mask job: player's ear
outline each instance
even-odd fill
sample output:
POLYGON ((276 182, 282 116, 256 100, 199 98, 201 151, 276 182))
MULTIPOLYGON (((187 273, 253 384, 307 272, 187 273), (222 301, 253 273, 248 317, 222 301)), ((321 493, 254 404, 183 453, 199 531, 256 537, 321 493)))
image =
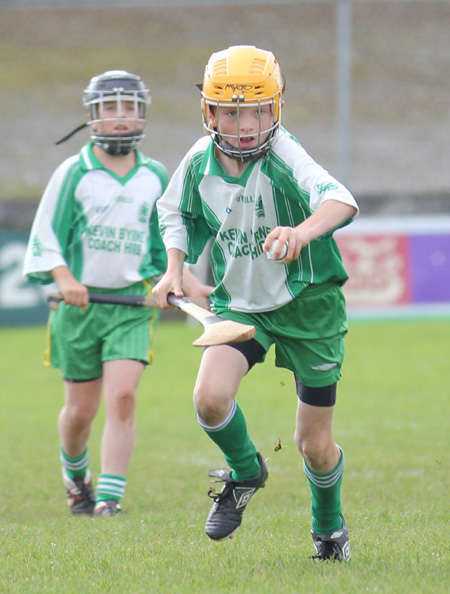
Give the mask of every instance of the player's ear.
POLYGON ((93 131, 97 131, 95 124, 91 124, 92 120, 92 118, 90 114, 88 114, 87 117, 87 125, 91 127, 93 131))
POLYGON ((217 126, 217 122, 215 116, 215 108, 211 106, 210 105, 208 112, 208 124, 211 128, 215 128, 217 126))

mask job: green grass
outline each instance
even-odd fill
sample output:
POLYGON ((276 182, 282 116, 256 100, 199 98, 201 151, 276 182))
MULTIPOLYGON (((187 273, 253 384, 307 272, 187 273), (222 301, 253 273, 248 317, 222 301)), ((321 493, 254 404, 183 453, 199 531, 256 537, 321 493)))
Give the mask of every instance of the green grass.
MULTIPOLYGON (((348 338, 344 376, 340 383, 335 420, 335 437, 345 450, 347 464, 343 488, 344 509, 351 530, 352 563, 315 565, 307 556, 313 554, 309 531, 309 493, 293 438, 296 398, 290 374, 273 366, 271 356, 244 380, 238 401, 245 411, 252 438, 268 461, 270 476, 266 487, 252 501, 235 539, 215 544, 204 535, 203 524, 209 508, 207 469, 223 466, 222 456, 196 424, 191 395, 201 351, 189 346, 200 330, 181 322, 162 323, 157 338, 155 367, 146 371, 140 392, 138 437, 123 505, 127 513, 111 521, 70 517, 65 504, 59 469, 56 419, 63 400, 60 373, 43 367, 40 360, 45 341, 45 328, 0 330, 2 493, 0 500, 0 591, 5 594, 56 593, 256 593, 440 593, 447 591, 449 574, 449 432, 448 365, 450 320, 364 323, 354 320, 348 338), (279 438, 284 448, 273 452, 279 438)), ((99 413, 90 442, 93 474, 99 471, 98 453, 104 412, 99 413)))

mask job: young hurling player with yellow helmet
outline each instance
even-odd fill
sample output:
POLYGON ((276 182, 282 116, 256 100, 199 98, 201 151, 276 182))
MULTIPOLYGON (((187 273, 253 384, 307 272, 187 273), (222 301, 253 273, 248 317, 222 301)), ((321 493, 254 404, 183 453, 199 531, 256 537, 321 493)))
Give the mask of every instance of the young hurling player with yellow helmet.
POLYGON ((311 493, 312 535, 316 560, 348 560, 350 556, 348 529, 342 513, 340 491, 344 466, 344 452, 334 441, 332 425, 337 383, 341 375, 347 322, 342 286, 348 278, 332 235, 334 230, 350 222, 359 210, 351 193, 310 157, 297 140, 280 125, 285 83, 278 62, 272 52, 243 44, 213 54, 206 65, 201 92, 202 117, 206 135, 197 141, 184 157, 157 206, 168 259, 168 269, 153 291, 165 308, 169 291, 181 296, 183 261, 195 262, 211 239, 210 260, 216 288, 211 295, 213 310, 225 318, 256 326, 255 338, 243 343, 209 347, 204 352, 193 392, 198 423, 221 450, 229 467, 209 474, 224 483, 222 491, 211 495, 214 501, 206 522, 206 534, 215 541, 230 537, 241 524, 243 512, 256 491, 265 485, 268 475, 267 464, 247 432, 246 421, 236 397, 241 380, 256 363, 263 362, 268 349, 274 344, 276 366, 292 370, 297 399, 295 442, 302 457, 311 493))

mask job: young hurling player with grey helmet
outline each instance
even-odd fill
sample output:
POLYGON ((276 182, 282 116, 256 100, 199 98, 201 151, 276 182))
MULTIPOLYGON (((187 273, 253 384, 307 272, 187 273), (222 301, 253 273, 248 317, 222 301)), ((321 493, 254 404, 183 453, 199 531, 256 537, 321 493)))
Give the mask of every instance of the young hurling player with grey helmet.
MULTIPOLYGON (((122 295, 147 295, 166 267, 166 255, 159 231, 156 202, 166 187, 168 179, 166 168, 160 163, 147 157, 136 148, 143 137, 150 94, 140 77, 125 71, 108 71, 92 79, 84 93, 84 105, 88 110, 88 121, 60 142, 86 126, 90 129, 91 141, 84 145, 79 153, 65 160, 56 170, 45 189, 32 227, 23 270, 31 281, 44 284, 56 282, 64 300, 50 315, 48 346, 44 362, 63 371, 65 401, 58 420, 62 474, 70 510, 74 515, 114 516, 120 509, 136 434, 136 401, 140 379, 146 366, 152 359, 152 337, 160 314, 157 309, 88 303, 88 292, 114 293, 122 295), (88 440, 92 423, 98 411, 103 392, 106 414, 101 447, 101 467, 95 496, 89 466, 88 440)), ((185 288, 189 294, 207 296, 211 290, 185 271, 185 288)))
POLYGON ((167 293, 182 294, 181 275, 184 261, 195 262, 208 242, 212 240, 210 260, 216 287, 211 295, 213 310, 225 318, 255 325, 256 337, 244 343, 210 347, 204 351, 194 390, 194 402, 200 426, 223 453, 229 469, 211 471, 209 475, 225 483, 221 492, 211 494, 214 501, 206 522, 206 534, 215 541, 230 537, 241 524, 243 512, 253 495, 265 484, 269 474, 265 461, 248 434, 244 415, 235 398, 241 381, 254 364, 262 362, 270 346, 275 345, 276 365, 292 371, 298 398, 295 437, 311 492, 312 534, 316 560, 349 560, 350 552, 347 526, 342 514, 340 493, 344 464, 344 452, 334 441, 332 427, 337 382, 340 378, 347 324, 342 286, 347 278, 332 232, 351 221, 357 215, 358 207, 350 192, 319 165, 280 124, 285 80, 273 53, 251 46, 234 46, 213 54, 206 67, 201 92, 202 119, 207 135, 196 142, 183 159, 158 204, 162 233, 168 256, 168 270, 153 290, 163 308, 167 306, 167 293))

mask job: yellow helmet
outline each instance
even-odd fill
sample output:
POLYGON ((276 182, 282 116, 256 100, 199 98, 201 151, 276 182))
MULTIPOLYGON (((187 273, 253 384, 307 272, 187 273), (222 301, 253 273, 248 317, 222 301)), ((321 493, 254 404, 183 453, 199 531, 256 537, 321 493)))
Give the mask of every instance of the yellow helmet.
POLYGON ((285 85, 283 76, 276 58, 271 52, 251 46, 242 45, 230 47, 211 56, 205 69, 202 87, 202 111, 204 128, 211 136, 218 148, 230 157, 243 161, 249 161, 260 157, 269 149, 274 135, 280 124, 282 97, 285 85), (216 127, 211 127, 211 107, 216 108, 231 105, 236 106, 239 112, 239 107, 271 105, 273 116, 273 125, 267 130, 259 130, 259 137, 269 134, 253 149, 237 149, 232 147, 219 133, 216 127))

